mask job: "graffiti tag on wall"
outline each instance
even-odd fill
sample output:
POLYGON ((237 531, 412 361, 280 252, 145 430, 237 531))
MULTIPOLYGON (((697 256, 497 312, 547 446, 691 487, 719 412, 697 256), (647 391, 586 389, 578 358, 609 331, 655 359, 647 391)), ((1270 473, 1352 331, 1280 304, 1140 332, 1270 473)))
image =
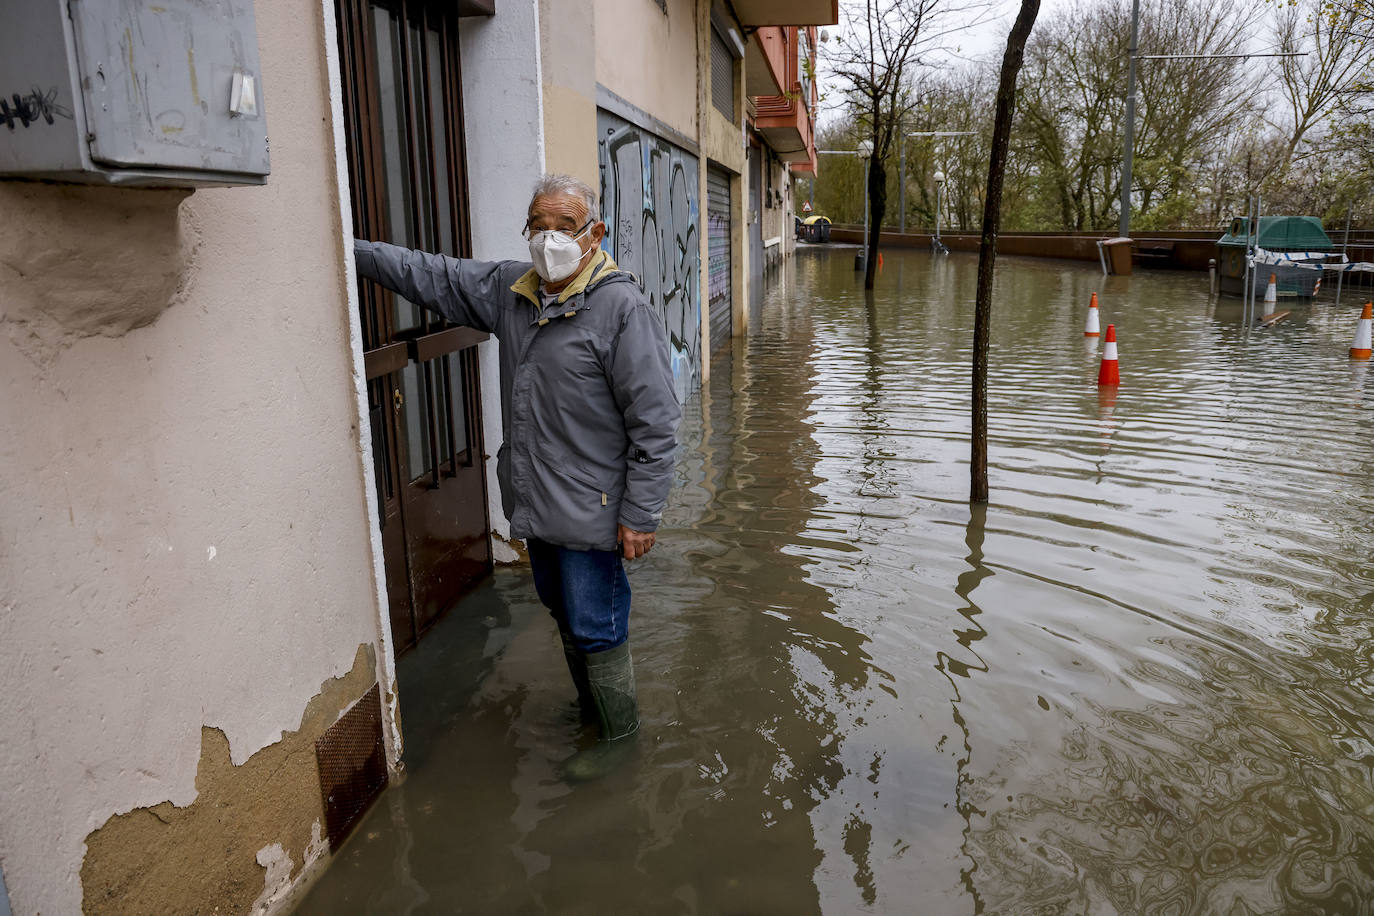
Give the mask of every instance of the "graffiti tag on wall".
POLYGON ((7 99, 0 96, 0 124, 14 130, 17 124, 26 128, 41 120, 50 125, 55 124, 55 117, 73 119, 72 111, 57 102, 58 90, 55 86, 46 93, 35 86, 27 95, 13 94, 7 99))
POLYGON ((700 217, 698 199, 698 161, 695 156, 605 111, 598 110, 600 172, 603 218, 609 230, 603 245, 622 268, 634 273, 650 302, 662 317, 670 341, 674 378, 680 400, 684 400, 699 387, 701 371, 700 332, 700 217))

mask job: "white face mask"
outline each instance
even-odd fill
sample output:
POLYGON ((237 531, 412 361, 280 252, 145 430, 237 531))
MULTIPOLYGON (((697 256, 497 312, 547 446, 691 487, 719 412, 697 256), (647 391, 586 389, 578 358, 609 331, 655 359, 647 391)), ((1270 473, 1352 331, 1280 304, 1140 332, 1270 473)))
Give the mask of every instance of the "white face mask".
POLYGON ((545 283, 558 283, 574 274, 584 254, 579 241, 591 228, 591 224, 576 236, 560 230, 551 230, 532 232, 529 239, 530 256, 536 272, 545 283))

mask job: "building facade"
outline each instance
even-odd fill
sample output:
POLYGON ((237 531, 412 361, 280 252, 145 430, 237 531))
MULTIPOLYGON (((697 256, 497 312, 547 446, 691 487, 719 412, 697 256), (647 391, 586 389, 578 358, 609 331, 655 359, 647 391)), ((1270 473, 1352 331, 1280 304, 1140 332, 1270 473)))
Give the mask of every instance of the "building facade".
MULTIPOLYGON (((111 56, 87 62, 101 79, 36 90, 31 117, 0 134, 0 300, 0 380, 6 436, 0 462, 0 686, 0 897, 16 914, 180 912, 212 900, 222 912, 277 912, 319 867, 404 759, 394 663, 493 564, 518 558, 493 484, 500 433, 495 341, 442 321, 354 277, 350 242, 355 234, 482 259, 521 258, 528 191, 544 171, 570 172, 602 189, 610 252, 636 275, 663 317, 680 395, 688 399, 709 375, 712 355, 744 332, 752 266, 786 254, 791 236, 784 170, 805 163, 767 98, 793 100, 797 62, 780 57, 778 93, 749 94, 752 49, 776 27, 835 21, 836 1, 713 3, 709 0, 459 0, 288 0, 228 4, 246 12, 257 59, 230 71, 200 61, 220 27, 183 0, 148 6, 91 0, 86 6, 110 17, 111 56), (124 174, 141 187, 110 186, 115 169, 84 183, 27 180, 5 145, 83 121, 95 85, 108 82, 159 137, 190 135, 196 110, 163 106, 157 92, 191 100, 211 120, 227 100, 233 118, 266 119, 271 173, 260 183, 124 174)), ((81 43, 62 14, 43 20, 37 4, 0 0, 7 19, 81 43)))
POLYGON ((816 174, 815 118, 819 98, 816 74, 817 27, 774 26, 758 29, 754 36, 757 57, 748 60, 751 142, 752 227, 750 247, 761 253, 760 271, 776 268, 792 251, 796 240, 794 222, 800 210, 793 206, 793 176, 816 174))

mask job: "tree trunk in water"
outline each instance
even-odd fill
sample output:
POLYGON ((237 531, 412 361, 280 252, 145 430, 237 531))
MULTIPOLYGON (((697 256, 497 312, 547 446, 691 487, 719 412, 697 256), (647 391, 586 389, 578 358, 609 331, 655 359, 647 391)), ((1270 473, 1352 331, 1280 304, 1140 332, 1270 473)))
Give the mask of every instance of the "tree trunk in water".
POLYGON ((864 289, 873 290, 877 266, 879 232, 886 210, 886 173, 881 159, 874 158, 870 161, 868 190, 870 215, 868 245, 866 253, 864 289))
POLYGON ((1008 38, 1002 64, 996 101, 977 278, 972 381, 971 501, 977 503, 988 502, 987 433, 987 360, 990 334, 991 300, 1005 165, 1014 110, 1016 83, 1022 64, 1025 45, 1039 10, 1039 0, 1022 0, 1019 13, 1008 38))

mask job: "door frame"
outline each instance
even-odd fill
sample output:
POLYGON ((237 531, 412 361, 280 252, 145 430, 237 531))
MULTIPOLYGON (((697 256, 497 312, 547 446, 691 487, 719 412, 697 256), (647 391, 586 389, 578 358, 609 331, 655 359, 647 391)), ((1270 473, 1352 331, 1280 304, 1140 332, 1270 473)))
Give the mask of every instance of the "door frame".
MULTIPOLYGON (((488 334, 450 323, 371 282, 359 290, 368 394, 378 480, 384 560, 395 653, 404 654, 465 592, 493 569, 477 346, 488 334)), ((357 234, 463 257, 471 256, 471 244, 458 17, 452 7, 434 0, 337 0, 347 148, 357 234), (398 66, 393 85, 387 83, 392 65, 398 66)))
POLYGON ((341 281, 354 388, 354 426, 357 434, 360 477, 368 530, 373 583, 372 597, 376 630, 375 664, 381 699, 383 740, 388 769, 393 777, 400 775, 404 741, 399 721, 399 702, 381 526, 370 419, 358 285, 353 253, 353 224, 350 171, 348 164, 341 62, 337 38, 338 26, 333 0, 320 0, 327 69, 329 106, 334 155, 334 183, 338 206, 339 256, 343 268, 341 281))
MULTIPOLYGON (((403 520, 406 512, 402 492, 433 476, 431 487, 439 487, 441 479, 458 475, 460 466, 475 470, 486 572, 493 568, 479 344, 488 334, 447 323, 422 311, 419 326, 399 334, 395 328, 396 297, 377 288, 361 290, 352 254, 355 214, 352 204, 355 190, 367 222, 387 219, 381 182, 365 180, 366 162, 380 163, 380 136, 366 124, 375 123, 379 101, 369 78, 371 18, 367 13, 354 20, 358 33, 340 36, 339 7, 370 8, 369 0, 320 0, 325 46, 344 285, 344 294, 355 397, 355 419, 372 565, 377 636, 376 666, 382 704, 382 730, 388 767, 394 775, 402 769, 403 741, 400 729, 395 660, 406 641, 398 637, 388 581, 388 533, 383 523, 379 486, 388 486, 403 520), (446 420, 427 411, 429 470, 412 482, 403 431, 387 396, 380 399, 382 441, 374 440, 371 386, 391 387, 403 365, 415 365, 423 374, 427 400, 432 400, 437 384, 431 377, 431 363, 437 373, 441 356, 445 367, 452 357, 462 386, 461 403, 465 417, 465 449, 457 451, 451 405, 446 420), (349 161, 349 123, 344 109, 354 102, 346 91, 345 75, 356 81, 361 75, 367 88, 358 99, 361 130, 358 162, 349 161), (393 460, 391 482, 378 480, 380 450, 388 450, 393 460), (447 422, 447 451, 438 451, 437 423, 447 422)), ((426 159, 432 190, 436 169, 448 164, 447 194, 424 199, 412 185, 409 206, 427 209, 439 233, 438 209, 451 204, 454 255, 469 256, 471 244, 461 76, 458 60, 458 34, 441 52, 445 95, 452 101, 443 107, 444 159, 426 159)), ((411 548, 407 541, 403 546, 404 579, 415 621, 415 578, 411 573, 411 548)), ((405 124, 411 167, 419 167, 411 132, 415 122, 405 124)), ((408 110, 420 103, 406 83, 404 105, 408 110)), ((446 367, 442 379, 445 403, 453 399, 446 367)), ((408 0, 409 5, 425 8, 430 0, 408 0)), ((424 63, 423 85, 430 86, 428 64, 424 63)), ((472 9, 465 12, 491 15, 490 9, 472 9)), ((415 622, 412 643, 419 638, 420 626, 415 622)), ((420 47, 421 60, 427 61, 427 46, 420 47)), ((464 15, 463 3, 449 12, 464 15)), ((393 568, 397 551, 390 550, 393 568)))

